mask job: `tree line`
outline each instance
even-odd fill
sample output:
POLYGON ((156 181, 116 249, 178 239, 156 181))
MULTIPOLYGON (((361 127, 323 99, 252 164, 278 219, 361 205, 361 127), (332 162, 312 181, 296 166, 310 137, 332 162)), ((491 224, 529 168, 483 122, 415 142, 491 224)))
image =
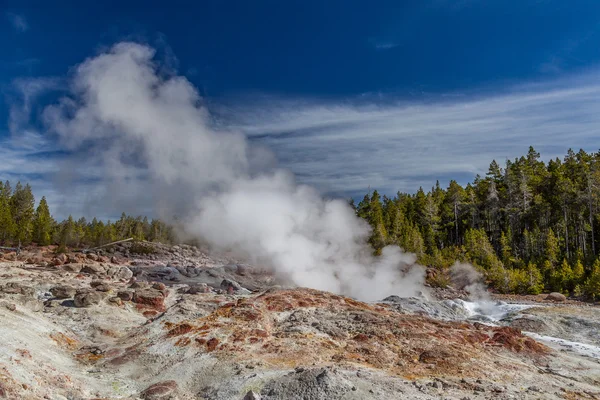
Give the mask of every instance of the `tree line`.
POLYGON ((474 180, 463 187, 453 179, 444 190, 438 182, 427 192, 421 188, 414 194, 398 192, 394 198, 383 197, 376 191, 367 194, 357 206, 350 200, 358 216, 368 221, 373 230, 369 240, 377 255, 385 245, 396 244, 406 250, 417 254, 420 263, 436 269, 437 285, 448 284, 449 267, 457 260, 470 262, 482 271, 491 286, 503 293, 537 294, 545 290, 557 291, 574 295, 600 298, 600 262, 598 258, 600 242, 600 154, 569 150, 563 160, 557 158, 546 163, 540 160, 540 154, 531 146, 526 156, 506 161, 504 168, 493 160, 485 176, 477 175, 474 180))
POLYGON ((94 217, 90 222, 83 218, 76 220, 71 216, 61 222, 56 220, 52 217, 46 198, 42 197, 36 207, 35 199, 29 184, 23 185, 19 181, 13 189, 7 180, 5 183, 0 182, 0 243, 4 246, 11 246, 36 244, 41 246, 56 244, 63 249, 67 247, 78 248, 99 246, 114 241, 132 237, 137 240, 145 240, 166 243, 173 243, 175 239, 172 227, 157 219, 149 220, 145 217, 137 217, 129 216, 123 213, 118 221, 112 221, 103 222, 94 217))

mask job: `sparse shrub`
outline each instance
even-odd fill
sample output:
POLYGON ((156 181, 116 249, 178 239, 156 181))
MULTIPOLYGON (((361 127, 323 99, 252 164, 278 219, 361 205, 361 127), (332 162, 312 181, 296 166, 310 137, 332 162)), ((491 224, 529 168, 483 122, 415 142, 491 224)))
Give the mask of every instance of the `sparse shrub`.
POLYGON ((135 254, 146 255, 154 254, 157 252, 155 248, 150 244, 138 241, 134 241, 130 247, 130 252, 135 254))
POLYGON ((427 278, 427 282, 431 287, 438 288, 446 288, 451 285, 451 279, 447 271, 448 270, 438 270, 436 273, 427 278))

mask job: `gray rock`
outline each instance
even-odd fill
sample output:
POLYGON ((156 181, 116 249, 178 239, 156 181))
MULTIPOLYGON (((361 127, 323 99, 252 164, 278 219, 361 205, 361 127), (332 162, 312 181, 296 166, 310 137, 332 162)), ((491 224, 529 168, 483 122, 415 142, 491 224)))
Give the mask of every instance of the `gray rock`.
POLYGON ((57 286, 50 289, 50 291, 55 298, 60 299, 65 299, 73 297, 76 293, 76 289, 74 287, 63 285, 59 286, 57 286))
POLYGON ((128 280, 132 278, 133 276, 133 272, 127 267, 121 266, 117 272, 113 275, 113 279, 124 280, 128 280))
POLYGON ((0 287, 0 292, 3 292, 7 294, 19 294, 28 297, 35 297, 35 290, 31 287, 27 286, 14 282, 10 282, 0 287))
POLYGON ((173 399, 177 394, 178 386, 175 381, 163 381, 150 386, 140 393, 140 397, 145 400, 162 400, 173 399))
POLYGON ((67 272, 80 273, 84 266, 84 264, 78 263, 68 263, 70 264, 65 264, 60 267, 67 272))
POLYGON ((82 273, 84 273, 96 275, 104 275, 106 272, 106 270, 102 265, 98 264, 85 264, 81 270, 82 273))
POLYGON ((77 293, 74 297, 74 303, 76 307, 89 307, 93 305, 98 304, 102 301, 103 297, 99 292, 86 291, 82 291, 77 293))
POLYGON ((131 301, 133 298, 134 293, 132 291, 128 291, 124 290, 122 291, 120 291, 117 293, 117 297, 124 301, 131 301))
POLYGON ((566 301, 566 296, 565 296, 562 294, 557 292, 553 292, 549 294, 548 294, 545 299, 546 300, 557 302, 562 302, 566 301))
POLYGON ((267 382, 261 391, 261 395, 264 400, 275 399, 293 399, 318 400, 341 399, 348 393, 352 392, 353 384, 342 376, 328 368, 316 368, 314 369, 307 369, 302 372, 283 376, 267 382))
POLYGON ((243 400, 261 400, 261 396, 253 391, 250 391, 244 396, 243 400))

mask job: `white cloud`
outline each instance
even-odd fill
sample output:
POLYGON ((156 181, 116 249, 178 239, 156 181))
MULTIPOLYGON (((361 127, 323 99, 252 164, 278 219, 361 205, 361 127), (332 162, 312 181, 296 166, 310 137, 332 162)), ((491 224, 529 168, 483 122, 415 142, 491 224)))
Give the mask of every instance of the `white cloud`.
POLYGON ((19 32, 25 32, 29 29, 29 25, 27 21, 24 16, 17 14, 9 12, 5 14, 7 15, 6 16, 12 25, 14 29, 18 31, 19 32))
POLYGON ((257 104, 228 107, 223 122, 262 142, 275 151, 284 166, 298 174, 303 181, 334 193, 354 193, 366 191, 369 186, 391 194, 399 190, 414 192, 419 186, 430 187, 438 177, 443 183, 455 177, 463 181, 472 180, 476 173, 484 174, 493 158, 501 162, 524 154, 531 144, 546 158, 563 157, 569 147, 594 151, 600 148, 600 83, 596 74, 540 85, 520 86, 504 92, 477 96, 445 97, 437 101, 398 102, 393 104, 353 104, 347 101, 330 102, 276 98, 257 104))

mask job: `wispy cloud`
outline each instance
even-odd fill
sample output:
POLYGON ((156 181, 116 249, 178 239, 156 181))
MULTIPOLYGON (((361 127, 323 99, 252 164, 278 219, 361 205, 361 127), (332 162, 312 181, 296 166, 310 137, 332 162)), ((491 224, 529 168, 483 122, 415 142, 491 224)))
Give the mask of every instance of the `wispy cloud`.
POLYGON ((415 191, 419 186, 430 187, 438 177, 443 183, 454 177, 465 182, 478 174, 485 174, 492 158, 501 161, 522 155, 531 144, 547 157, 562 157, 569 147, 596 151, 600 146, 598 131, 600 124, 600 86, 597 75, 590 75, 583 78, 566 80, 544 85, 516 87, 507 92, 474 97, 446 97, 438 101, 420 102, 399 102, 391 104, 353 104, 347 101, 323 102, 312 100, 276 99, 248 107, 228 108, 225 119, 235 128, 274 149, 283 164, 298 174, 301 180, 331 192, 354 194, 365 190, 370 186, 391 194, 398 190, 415 191))
POLYGON ((23 15, 18 14, 9 12, 7 12, 6 15, 7 19, 9 20, 13 27, 13 28, 19 32, 25 32, 29 29, 29 25, 26 19, 23 15))
POLYGON ((379 50, 386 50, 394 48, 398 46, 398 44, 391 42, 379 42, 374 44, 375 48, 379 50))
MULTIPOLYGON (((253 142, 263 144, 275 152, 282 166, 291 169, 300 181, 317 186, 324 192, 346 195, 362 194, 370 187, 392 194, 399 190, 413 192, 420 186, 429 187, 438 179, 445 185, 449 179, 457 179, 462 183, 472 180, 476 174, 485 174, 492 159, 500 161, 521 156, 531 144, 546 158, 563 157, 569 147, 594 151, 600 148, 598 130, 600 126, 600 74, 596 73, 542 84, 516 86, 506 90, 475 95, 441 96, 425 100, 397 101, 383 98, 354 100, 322 101, 313 99, 256 97, 250 100, 221 106, 211 103, 215 123, 220 129, 244 132, 253 142)), ((82 155, 82 163, 71 156, 66 160, 58 153, 53 153, 53 142, 28 123, 36 95, 59 84, 53 80, 29 80, 16 83, 22 94, 22 100, 13 104, 11 128, 21 141, 0 142, 0 178, 21 176, 39 178, 35 182, 58 206, 57 210, 66 213, 84 209, 83 203, 92 210, 101 210, 101 206, 89 201, 95 194, 94 182, 99 179, 98 169, 94 167, 93 154, 82 155), (68 170, 77 171, 79 186, 61 189, 62 197, 56 194, 51 177, 68 170)), ((144 188, 144 171, 135 170, 128 179, 132 187, 144 188)))

